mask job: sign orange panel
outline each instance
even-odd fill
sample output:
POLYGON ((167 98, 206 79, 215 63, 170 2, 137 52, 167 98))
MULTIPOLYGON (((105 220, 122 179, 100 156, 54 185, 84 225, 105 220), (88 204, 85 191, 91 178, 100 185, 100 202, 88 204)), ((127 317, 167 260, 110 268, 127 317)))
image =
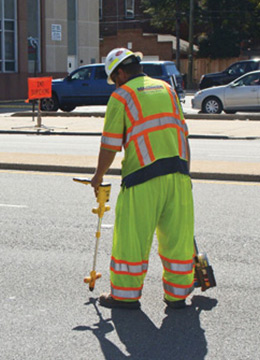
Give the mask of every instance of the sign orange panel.
POLYGON ((32 78, 28 78, 28 98, 30 99, 34 99, 47 98, 52 97, 52 77, 36 77, 32 78))

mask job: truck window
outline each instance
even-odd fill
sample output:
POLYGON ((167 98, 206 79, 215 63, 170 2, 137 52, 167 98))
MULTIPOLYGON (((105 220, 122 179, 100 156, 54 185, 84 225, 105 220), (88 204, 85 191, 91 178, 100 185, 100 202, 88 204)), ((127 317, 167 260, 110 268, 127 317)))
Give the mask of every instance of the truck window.
POLYGON ((142 64, 143 68, 143 72, 149 76, 151 77, 155 76, 161 76, 163 75, 162 70, 162 68, 160 64, 142 64))

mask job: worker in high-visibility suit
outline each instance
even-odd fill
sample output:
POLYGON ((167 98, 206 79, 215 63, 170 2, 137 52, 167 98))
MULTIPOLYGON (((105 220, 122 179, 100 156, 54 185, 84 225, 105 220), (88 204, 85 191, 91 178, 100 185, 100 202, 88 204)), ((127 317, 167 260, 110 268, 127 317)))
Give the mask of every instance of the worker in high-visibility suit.
POLYGON ((188 131, 177 96, 173 88, 166 82, 151 78, 143 74, 140 62, 142 55, 123 48, 111 50, 107 57, 105 67, 109 83, 116 83, 116 88, 108 102, 97 168, 91 181, 96 193, 106 172, 112 163, 116 153, 124 147, 125 154, 122 164, 122 186, 117 201, 110 271, 111 293, 99 296, 100 305, 111 308, 117 307, 135 309, 139 308, 144 279, 147 272, 149 255, 154 233, 156 231, 159 245, 158 250, 163 266, 163 278, 164 300, 168 306, 175 309, 186 307, 185 300, 193 289, 193 265, 194 245, 193 241, 194 225, 192 187, 189 172, 189 158, 188 131))

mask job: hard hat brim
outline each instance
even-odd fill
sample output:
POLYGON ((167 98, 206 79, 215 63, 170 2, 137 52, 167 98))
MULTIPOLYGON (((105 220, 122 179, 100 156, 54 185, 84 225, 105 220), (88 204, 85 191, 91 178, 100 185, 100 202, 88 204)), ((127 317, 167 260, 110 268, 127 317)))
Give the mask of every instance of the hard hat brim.
MULTIPOLYGON (((139 57, 141 61, 143 57, 143 53, 139 52, 134 52, 136 53, 128 54, 130 55, 126 57, 125 56, 124 61, 128 58, 134 55, 135 57, 139 57)), ((110 85, 113 85, 114 83, 111 78, 111 74, 110 74, 107 79, 107 83, 110 85)), ((119 63, 117 67, 114 69, 112 73, 114 72, 114 70, 122 63, 119 63)))

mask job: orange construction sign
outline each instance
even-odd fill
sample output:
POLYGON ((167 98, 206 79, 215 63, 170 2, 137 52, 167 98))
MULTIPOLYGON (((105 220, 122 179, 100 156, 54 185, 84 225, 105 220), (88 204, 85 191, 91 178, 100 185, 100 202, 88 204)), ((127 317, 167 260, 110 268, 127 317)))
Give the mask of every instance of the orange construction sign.
POLYGON ((28 78, 28 99, 34 99, 47 98, 52 97, 52 77, 35 77, 33 78, 28 78))

